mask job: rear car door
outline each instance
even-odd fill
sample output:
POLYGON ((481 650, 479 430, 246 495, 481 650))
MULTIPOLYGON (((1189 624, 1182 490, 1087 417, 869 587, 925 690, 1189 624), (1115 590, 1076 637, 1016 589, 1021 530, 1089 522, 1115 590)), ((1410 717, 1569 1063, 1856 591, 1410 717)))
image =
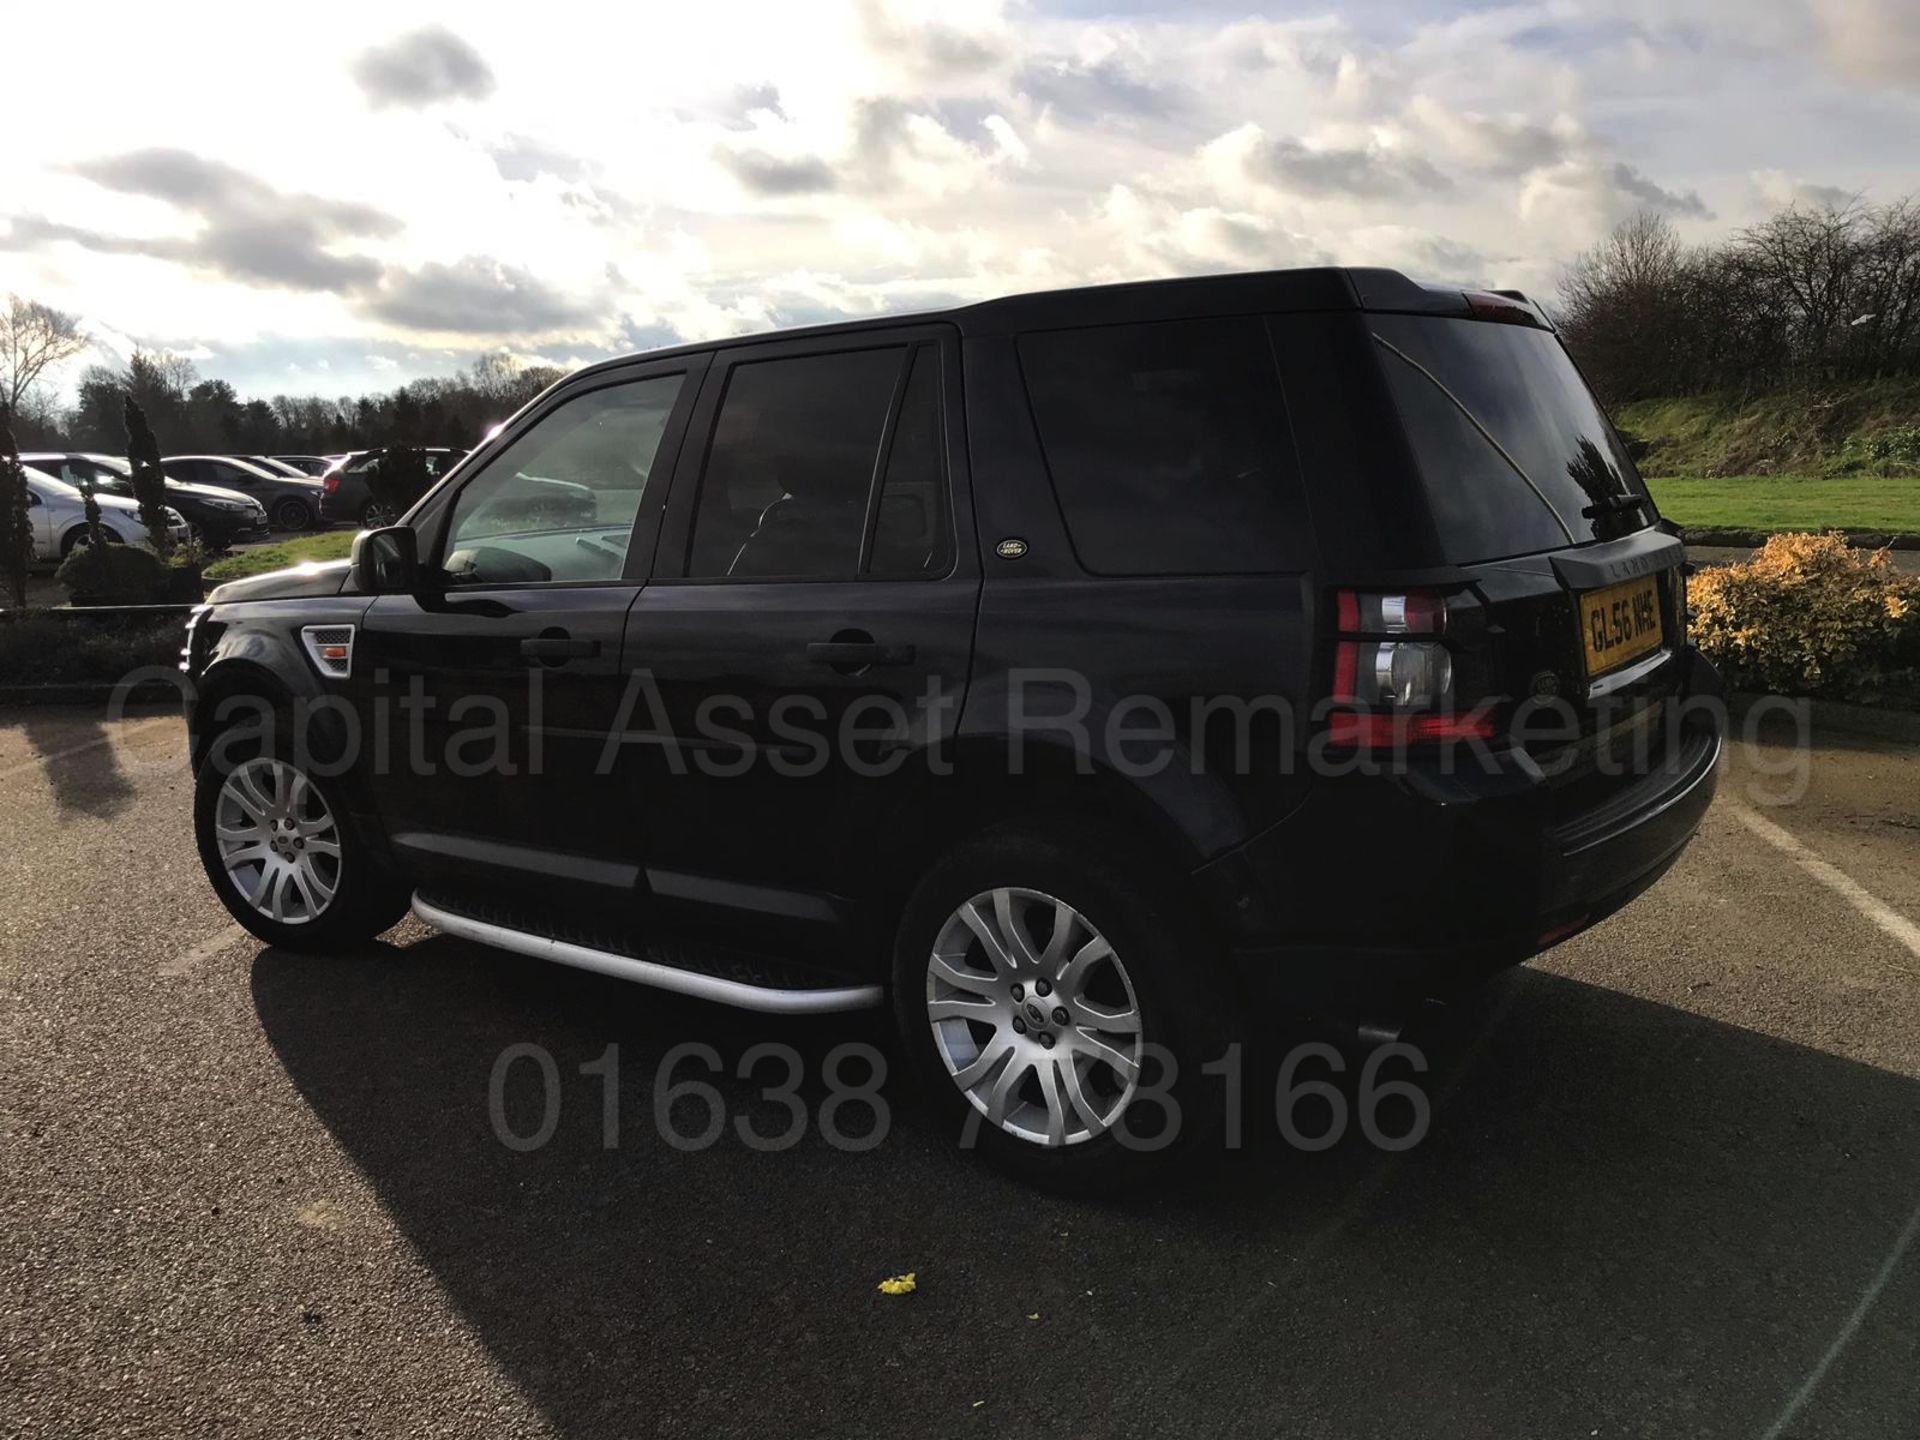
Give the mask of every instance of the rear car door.
POLYGON ((357 670, 366 676, 376 739, 383 714, 390 717, 375 800, 395 849, 415 872, 456 882, 563 892, 621 909, 631 901, 638 872, 635 855, 651 816, 607 784, 598 761, 622 691, 621 645, 626 612, 645 581, 665 488, 705 359, 696 357, 605 371, 562 393, 518 425, 472 475, 417 516, 425 581, 417 594, 380 596, 368 609, 357 670))
POLYGON ((647 864, 655 897, 752 925, 838 921, 863 890, 954 729, 966 685, 980 584, 959 433, 958 341, 946 326, 922 326, 738 348, 719 355, 705 383, 674 485, 655 578, 628 615, 624 653, 634 689, 622 764, 648 770, 672 823, 652 831, 647 864))

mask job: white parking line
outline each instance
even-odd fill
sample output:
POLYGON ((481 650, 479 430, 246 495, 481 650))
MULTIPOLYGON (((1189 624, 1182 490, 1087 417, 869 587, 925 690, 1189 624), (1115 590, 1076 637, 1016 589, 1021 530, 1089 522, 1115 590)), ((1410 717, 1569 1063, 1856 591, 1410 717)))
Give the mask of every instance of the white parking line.
POLYGON ((1920 1230, 1920 1208, 1915 1208, 1880 1267, 1863 1291, 1857 1304, 1815 1367, 1764 1434, 1761 1440, 1780 1440, 1787 1428, 1809 1401, 1836 1360, 1846 1349, 1920 1230))
POLYGON ((34 759, 17 764, 0 771, 0 781, 41 768, 45 765, 75 756, 122 739, 127 739, 162 726, 178 723, 177 717, 169 716, 157 718, 60 750, 38 755, 34 759))
POLYGON ((247 937, 249 933, 236 922, 158 967, 158 974, 171 978, 183 978, 193 973, 206 961, 247 937))
POLYGON ((1879 899, 1840 869, 1821 857, 1782 827, 1740 804, 1734 803, 1729 807, 1736 818, 1756 835, 1785 854, 1804 871, 1845 899, 1854 909, 1916 958, 1920 960, 1920 926, 1879 899))

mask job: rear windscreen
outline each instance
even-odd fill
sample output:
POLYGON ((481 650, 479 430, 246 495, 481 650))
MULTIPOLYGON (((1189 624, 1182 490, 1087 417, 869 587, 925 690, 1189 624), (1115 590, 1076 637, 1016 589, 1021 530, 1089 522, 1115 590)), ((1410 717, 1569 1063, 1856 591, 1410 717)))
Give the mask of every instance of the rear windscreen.
POLYGON ((1448 559, 1463 564, 1624 536, 1653 522, 1656 517, 1636 469, 1555 335, 1541 329, 1488 321, 1395 315, 1368 316, 1374 346, 1399 410, 1448 559))
POLYGON ((1112 575, 1182 575, 1274 572, 1301 568, 1308 548, 1304 507, 1281 392, 1265 327, 1256 317, 1144 323, 1029 334, 1018 341, 1021 365, 1048 466, 1074 549, 1089 572, 1112 575))

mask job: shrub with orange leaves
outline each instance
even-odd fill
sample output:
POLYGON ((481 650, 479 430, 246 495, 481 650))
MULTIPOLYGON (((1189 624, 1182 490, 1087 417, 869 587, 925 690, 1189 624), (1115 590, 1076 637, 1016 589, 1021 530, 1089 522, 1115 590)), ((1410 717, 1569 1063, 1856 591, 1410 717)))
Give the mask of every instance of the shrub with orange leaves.
POLYGON ((1920 665, 1920 577, 1900 574, 1886 551, 1862 551, 1848 545, 1840 534, 1777 534, 1747 562, 1702 570, 1690 579, 1691 639, 1736 688, 1780 693, 1873 698, 1884 685, 1911 681, 1920 665))

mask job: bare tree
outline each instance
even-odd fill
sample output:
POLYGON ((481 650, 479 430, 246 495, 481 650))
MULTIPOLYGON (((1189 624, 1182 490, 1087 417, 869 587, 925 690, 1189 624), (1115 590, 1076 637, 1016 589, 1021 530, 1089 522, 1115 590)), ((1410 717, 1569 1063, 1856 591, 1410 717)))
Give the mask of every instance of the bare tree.
POLYGON ((0 313, 0 401, 12 415, 18 413, 25 398, 50 367, 77 356, 87 348, 88 341, 79 334, 76 317, 18 295, 9 295, 6 309, 0 313))

